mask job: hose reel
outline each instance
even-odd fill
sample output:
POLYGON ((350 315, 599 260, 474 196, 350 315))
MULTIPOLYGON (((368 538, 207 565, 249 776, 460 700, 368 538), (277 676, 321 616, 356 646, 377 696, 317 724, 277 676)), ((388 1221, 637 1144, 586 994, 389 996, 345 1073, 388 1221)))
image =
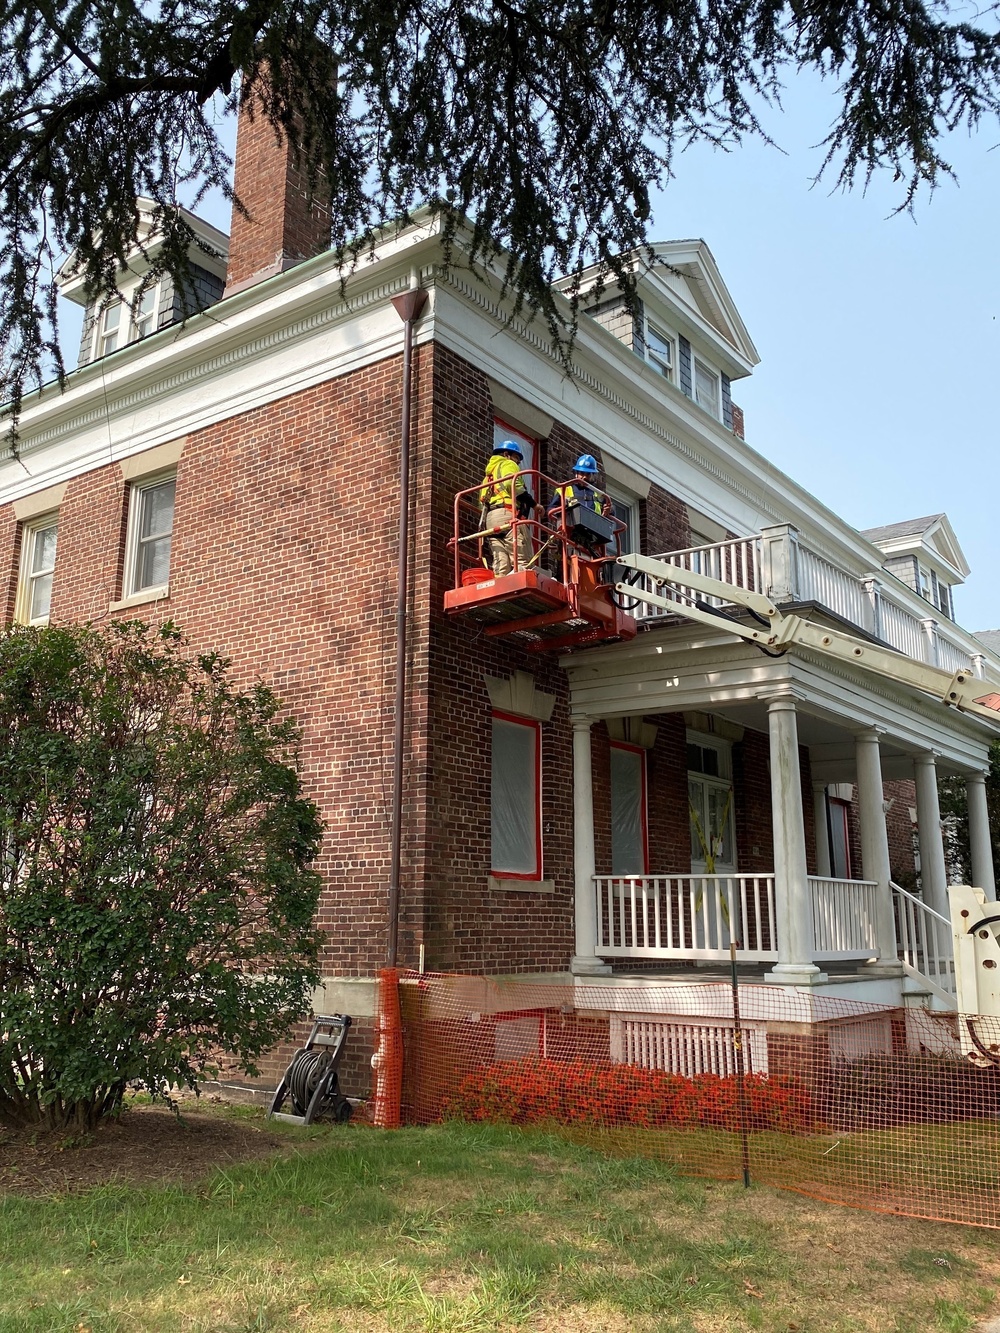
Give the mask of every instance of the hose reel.
POLYGON ((317 1015, 305 1046, 296 1052, 275 1092, 267 1118, 305 1126, 322 1117, 346 1124, 353 1112, 352 1104, 340 1091, 337 1070, 352 1020, 349 1015, 317 1015), (293 1112, 283 1112, 281 1108, 290 1098, 293 1112))

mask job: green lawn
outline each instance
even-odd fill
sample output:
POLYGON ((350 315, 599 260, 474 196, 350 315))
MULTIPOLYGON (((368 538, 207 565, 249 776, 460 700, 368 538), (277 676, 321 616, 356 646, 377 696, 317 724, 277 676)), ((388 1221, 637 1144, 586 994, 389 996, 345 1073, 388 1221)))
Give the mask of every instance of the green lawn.
POLYGON ((777 1330, 783 1333, 965 1333, 993 1307, 1000 1270, 998 1233, 856 1212, 768 1189, 681 1178, 672 1166, 645 1158, 614 1156, 537 1131, 451 1125, 386 1133, 360 1127, 331 1127, 307 1133, 275 1126, 276 1145, 296 1144, 293 1154, 220 1171, 197 1187, 108 1185, 82 1194, 33 1199, 7 1195, 0 1213, 0 1333, 282 1330, 463 1333, 491 1330, 711 1333, 724 1330, 777 1330))

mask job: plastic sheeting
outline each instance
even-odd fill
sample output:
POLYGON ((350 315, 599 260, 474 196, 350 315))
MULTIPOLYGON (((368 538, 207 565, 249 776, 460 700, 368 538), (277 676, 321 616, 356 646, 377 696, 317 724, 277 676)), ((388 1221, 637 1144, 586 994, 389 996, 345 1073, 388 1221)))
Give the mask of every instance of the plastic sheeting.
POLYGON ((644 789, 643 770, 645 754, 613 745, 611 751, 611 814, 612 836, 612 874, 641 875, 646 874, 644 789))
POLYGON ((491 861, 494 872, 528 875, 539 874, 537 773, 538 769, 538 729, 533 725, 514 722, 494 717, 493 722, 492 747, 492 852, 491 861))

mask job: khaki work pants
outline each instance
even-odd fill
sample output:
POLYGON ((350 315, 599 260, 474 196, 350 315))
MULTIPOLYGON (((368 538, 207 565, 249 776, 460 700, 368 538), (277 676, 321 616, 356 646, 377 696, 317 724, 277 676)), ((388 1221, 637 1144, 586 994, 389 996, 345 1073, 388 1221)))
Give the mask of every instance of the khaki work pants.
MULTIPOLYGON (((486 518, 486 529, 493 533, 496 529, 496 535, 491 535, 489 539, 493 573, 497 577, 501 577, 512 572, 514 556, 514 535, 512 527, 512 511, 505 508, 494 508, 488 511, 486 518)), ((517 536, 517 557, 519 570, 525 569, 532 558, 533 552, 529 525, 519 524, 517 536)))

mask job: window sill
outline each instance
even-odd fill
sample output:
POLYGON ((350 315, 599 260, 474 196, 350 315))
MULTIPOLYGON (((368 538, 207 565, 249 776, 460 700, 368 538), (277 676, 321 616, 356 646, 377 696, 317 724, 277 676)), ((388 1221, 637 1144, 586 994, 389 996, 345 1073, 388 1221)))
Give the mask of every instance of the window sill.
POLYGON ((169 597, 169 584, 158 587, 144 589, 109 605, 109 613, 132 607, 164 600, 169 597))
POLYGON ((499 892, 517 892, 541 894, 551 894, 555 892, 554 881, 550 879, 535 880, 514 878, 498 877, 491 874, 488 878, 488 887, 490 891, 499 892))

